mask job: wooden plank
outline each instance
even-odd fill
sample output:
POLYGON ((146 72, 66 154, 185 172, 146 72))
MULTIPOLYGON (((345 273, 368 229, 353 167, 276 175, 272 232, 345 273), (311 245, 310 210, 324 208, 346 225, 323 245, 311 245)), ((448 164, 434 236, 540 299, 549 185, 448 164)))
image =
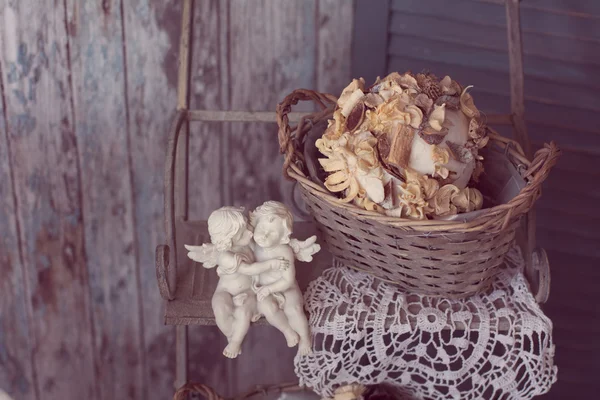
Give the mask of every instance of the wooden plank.
MULTIPOLYGON (((354 6, 360 9, 365 8, 359 1, 319 0, 317 4, 317 33, 316 42, 317 50, 316 71, 317 81, 315 89, 321 92, 330 93, 338 96, 351 79, 352 60, 351 55, 351 39, 353 34, 360 27, 354 25, 354 6)), ((388 1, 372 3, 368 9, 373 13, 380 12, 380 8, 388 1)), ((382 51, 379 55, 385 55, 385 44, 382 44, 382 51)), ((380 70, 385 71, 385 63, 380 70)), ((371 64, 371 68, 375 68, 375 65, 371 64)), ((355 41, 355 45, 360 45, 355 41)))
MULTIPOLYGON (((486 19, 473 19, 466 15, 459 18, 448 17, 442 10, 435 14, 429 10, 430 15, 424 15, 420 12, 406 11, 394 11, 391 16, 390 30, 393 34, 417 36, 434 40, 440 38, 462 43, 474 43, 481 46, 503 52, 507 52, 506 28, 505 24, 496 25, 487 23, 486 19)), ((595 40, 586 40, 586 36, 577 41, 571 36, 561 36, 554 34, 527 31, 527 25, 522 25, 523 37, 523 47, 525 55, 534 55, 551 59, 564 61, 570 63, 596 65, 600 64, 600 56, 598 52, 600 42, 595 40)))
MULTIPOLYGON (((557 14, 567 15, 575 17, 595 19, 600 19, 600 8, 597 3, 593 3, 585 0, 527 0, 522 6, 523 8, 557 14)), ((473 1, 487 3, 493 3, 500 4, 505 0, 470 0, 473 1)))
MULTIPOLYGON (((523 64, 523 51, 521 29, 521 22, 519 4, 519 0, 506 0, 507 33, 509 64, 510 90, 511 113, 513 117, 514 130, 516 139, 523 149, 525 155, 530 158, 533 156, 531 150, 531 144, 525 123, 524 69, 523 64)), ((527 218, 533 218, 531 212, 527 218)))
POLYGON ((577 214, 568 210, 558 208, 538 207, 537 211, 538 217, 537 225, 541 228, 545 228, 551 230, 559 230, 566 235, 575 235, 572 237, 580 237, 600 241, 600 229, 598 229, 600 218, 593 215, 588 216, 577 214))
POLYGON ((571 180, 573 180, 574 173, 579 173, 583 171, 592 175, 594 179, 598 179, 597 177, 600 173, 597 169, 598 162, 600 161, 600 154, 596 154, 589 152, 578 151, 569 147, 561 146, 561 157, 555 168, 566 171, 571 172, 571 180))
MULTIPOLYGON (((230 1, 229 57, 230 63, 230 75, 229 79, 231 90, 230 105, 231 109, 256 111, 274 110, 277 104, 294 89, 302 87, 314 87, 316 82, 315 63, 316 46, 315 19, 315 0, 299 2, 287 0, 282 2, 262 2, 258 4, 241 1, 230 1)), ((228 160, 235 160, 228 171, 229 197, 234 205, 241 205, 252 208, 269 199, 280 200, 291 204, 292 184, 283 180, 281 170, 283 158, 279 153, 276 126, 244 124, 231 124, 231 133, 227 137, 228 160)), ((303 111, 300 106, 294 111, 303 111)))
POLYGON ((96 377, 101 399, 127 398, 140 399, 145 397, 143 336, 139 295, 139 279, 134 225, 125 87, 125 65, 123 44, 121 7, 117 1, 88 1, 66 0, 70 45, 70 60, 74 102, 75 128, 78 145, 85 227, 84 233, 91 297, 92 316, 95 328, 96 377))
MULTIPOLYGON (((35 371, 32 362, 32 331, 30 323, 31 309, 30 296, 28 292, 27 281, 25 277, 19 237, 19 228, 16 217, 17 213, 17 206, 14 190, 14 178, 11 163, 7 119, 5 107, 5 99, 3 79, 3 59, 0 59, 0 222, 0 256, 0 291, 0 387, 12 397, 30 400, 40 398, 36 392, 35 371)), ((4 10, 0 8, 0 20, 4 20, 4 10)), ((0 48, 4 48, 0 37, 0 48)))
MULTIPOLYGON (((189 92, 190 78, 189 73, 191 58, 191 33, 193 18, 193 11, 194 0, 183 0, 182 7, 179 41, 178 68, 178 83, 177 94, 178 100, 177 111, 189 109, 189 92)), ((179 136, 176 145, 176 152, 174 178, 174 189, 173 210, 175 216, 188 218, 188 162, 189 139, 190 131, 187 118, 180 127, 179 136)), ((175 388, 177 389, 185 384, 188 380, 188 334, 187 327, 176 327, 175 352, 176 356, 175 375, 175 388)), ((171 214, 165 217, 167 221, 174 216, 171 214)), ((169 279, 174 273, 169 273, 169 279)), ((165 206, 165 212, 169 212, 165 206)))
MULTIPOLYGON (((569 166, 565 165, 565 160, 564 155, 552 171, 543 188, 544 192, 549 191, 558 190, 575 195, 582 193, 586 194, 597 201, 600 201, 600 189, 597 185, 589 184, 591 182, 597 182, 600 178, 600 174, 585 170, 580 170, 575 173, 568 170, 569 166), (582 185, 581 182, 587 182, 587 184, 582 185)), ((591 219, 600 218, 600 216, 594 215, 590 215, 591 219)), ((596 162, 600 161, 600 154, 596 158, 596 162)))
POLYGON ((557 189, 548 189, 544 191, 542 196, 538 201, 539 206, 549 209, 561 209, 565 210, 570 214, 584 216, 588 215, 592 216, 596 215, 593 211, 595 207, 596 198, 586 193, 582 192, 578 193, 574 196, 573 192, 561 188, 557 189))
POLYGON ((563 248, 563 252, 570 254, 600 258, 600 250, 598 247, 598 240, 579 236, 574 236, 573 234, 565 232, 560 228, 551 227, 537 230, 537 240, 539 245, 545 248, 563 248))
POLYGON ((161 326, 164 305, 157 289, 153 250, 157 244, 165 243, 164 233, 163 188, 165 153, 168 127, 171 122, 177 102, 177 57, 181 11, 181 2, 167 3, 157 0, 135 0, 123 2, 123 9, 126 57, 128 69, 127 86, 127 103, 129 111, 129 123, 130 153, 133 176, 133 188, 137 246, 140 250, 139 255, 140 285, 146 359, 145 379, 151 387, 152 396, 158 398, 168 398, 172 397, 175 367, 174 348, 174 329, 161 326))
MULTIPOLYGON (((417 13, 423 15, 442 15, 452 19, 468 23, 475 21, 496 27, 506 27, 506 22, 504 8, 504 0, 493 1, 455 0, 450 3, 443 0, 392 0, 391 6, 392 10, 399 12, 417 13)), ((521 8, 524 33, 542 33, 552 37, 572 38, 574 40, 600 40, 600 32, 596 29, 597 19, 571 13, 557 12, 530 7, 527 0, 521 2, 521 8)))
POLYGON ((374 82, 377 76, 384 76, 387 71, 388 60, 386 50, 388 46, 388 21, 390 10, 390 0, 382 0, 375 2, 367 0, 355 0, 355 25, 353 30, 352 43, 352 69, 351 73, 352 77, 364 77, 366 82, 374 82))
POLYGON ((41 7, 38 1, 25 0, 6 4, 3 9, 3 79, 5 86, 7 123, 17 209, 16 214, 23 257, 24 279, 30 290, 32 324, 29 336, 32 342, 37 390, 42 398, 97 398, 98 391, 94 368, 93 331, 90 313, 88 279, 84 246, 84 231, 77 149, 77 139, 74 133, 71 84, 69 78, 69 60, 64 3, 58 2, 49 7, 41 7))

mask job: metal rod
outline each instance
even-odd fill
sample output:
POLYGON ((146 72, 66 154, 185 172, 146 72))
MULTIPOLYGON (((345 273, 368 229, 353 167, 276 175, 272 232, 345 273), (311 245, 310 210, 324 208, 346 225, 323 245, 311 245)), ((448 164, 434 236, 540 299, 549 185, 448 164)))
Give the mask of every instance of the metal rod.
MULTIPOLYGON (((277 122, 277 117, 275 112, 265 111, 252 112, 242 111, 223 111, 201 110, 190 110, 188 113, 188 119, 191 121, 210 121, 233 122, 277 122)), ((297 122, 304 117, 312 113, 307 112, 292 112, 288 114, 288 116, 291 122, 297 122)))
POLYGON ((188 109, 188 90, 189 76, 190 54, 190 45, 192 18, 193 0, 183 0, 182 20, 178 64, 178 98, 177 109, 188 109))
POLYGON ((188 379, 188 327, 184 325, 178 325, 176 328, 176 375, 174 384, 175 386, 175 390, 177 390, 187 383, 188 379))
POLYGON ((511 99, 511 110, 516 138, 521 145, 527 157, 531 159, 532 155, 531 146, 526 129, 524 115, 524 73, 523 60, 522 39, 520 23, 520 7, 519 0, 506 0, 506 10, 508 41, 511 99))

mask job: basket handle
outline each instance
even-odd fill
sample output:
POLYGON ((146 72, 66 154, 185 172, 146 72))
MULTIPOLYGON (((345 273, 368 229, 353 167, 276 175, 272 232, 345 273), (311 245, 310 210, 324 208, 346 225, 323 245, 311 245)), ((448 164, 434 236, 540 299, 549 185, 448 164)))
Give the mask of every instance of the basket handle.
MULTIPOLYGON (((532 177, 531 181, 522 189, 520 193, 508 202, 506 206, 514 210, 525 201, 529 200, 533 201, 538 197, 530 196, 533 192, 537 192, 550 173, 550 171, 556 164, 562 152, 554 142, 547 143, 535 153, 534 158, 523 176, 525 178, 532 177)), ((512 213, 508 212, 502 227, 506 227, 510 221, 512 213)))
MULTIPOLYGON (((278 128, 278 137, 280 148, 280 152, 285 155, 283 167, 283 173, 286 178, 290 178, 287 171, 293 159, 294 149, 292 142, 292 134, 296 128, 290 128, 289 119, 288 115, 291 111, 292 106, 296 105, 301 101, 313 101, 323 110, 329 109, 337 103, 337 99, 334 95, 319 92, 307 89, 297 89, 285 97, 283 101, 278 105, 276 111, 278 128)), ((301 126, 303 122, 302 120, 298 125, 301 126)))

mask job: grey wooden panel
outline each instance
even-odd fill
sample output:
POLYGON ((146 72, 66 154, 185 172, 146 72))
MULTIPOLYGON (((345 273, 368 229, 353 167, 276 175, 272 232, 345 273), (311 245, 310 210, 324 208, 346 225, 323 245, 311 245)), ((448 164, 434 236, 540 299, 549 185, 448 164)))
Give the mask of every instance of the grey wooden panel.
MULTIPOLYGON (((454 0, 450 2, 443 0, 392 0, 391 6, 394 11, 437 16, 443 15, 447 18, 468 23, 475 21, 491 26, 506 26, 504 4, 503 0, 454 0)), ((542 7, 528 6, 528 0, 521 0, 521 16, 522 28, 524 35, 532 32, 543 33, 553 37, 560 37, 583 38, 583 40, 600 39, 600 32, 597 28, 597 19, 561 12, 553 12, 542 7)))
MULTIPOLYGON (((357 0, 318 0, 318 13, 316 22, 317 36, 317 63, 316 68, 317 80, 315 89, 321 92, 330 93, 338 96, 350 80, 351 73, 357 71, 351 71, 352 62, 351 41, 352 35, 362 28, 354 22, 354 7, 357 0)), ((371 1, 371 12, 375 12, 386 1, 379 1, 374 8, 371 1)), ((384 55, 385 46, 380 54, 384 55)), ((385 61, 381 69, 385 70, 385 61)))
POLYGON ((388 21, 390 10, 390 0, 384 0, 375 1, 367 0, 355 0, 355 19, 352 40, 352 77, 357 78, 361 77, 365 78, 366 82, 374 82, 377 76, 382 76, 386 73, 387 67, 388 25, 388 21))
MULTIPOLYGON (((227 68, 227 54, 220 50, 228 44, 221 42, 221 33, 227 28, 221 26, 220 20, 227 11, 227 5, 217 0, 195 2, 192 32, 192 56, 190 73, 191 79, 190 108, 209 110, 228 110, 228 75, 221 72, 227 68)), ((207 219, 211 211, 225 204, 226 173, 228 158, 222 157, 227 155, 224 146, 224 133, 228 131, 229 124, 218 122, 192 122, 190 126, 189 151, 189 219, 207 219)), ((180 23, 177 19, 174 23, 180 23)))
MULTIPOLYGON (((74 129, 73 101, 69 67, 69 50, 65 19, 66 12, 64 1, 41 6, 37 0, 6 1, 0 9, 2 24, 2 68, 10 154, 5 155, 11 160, 17 206, 14 211, 19 225, 22 278, 29 291, 27 301, 31 301, 31 324, 28 337, 33 350, 31 357, 35 370, 34 384, 37 388, 27 390, 27 379, 23 379, 24 397, 32 397, 28 390, 38 391, 40 398, 49 399, 81 398, 96 399, 99 393, 95 373, 94 333, 90 312, 88 278, 84 245, 84 211, 81 200, 82 190, 78 161, 78 144, 74 129)), ((4 359, 4 353, 0 351, 0 359, 4 359)), ((22 332, 22 321, 18 326, 22 332)), ((30 370, 24 365, 24 372, 30 370)))
MULTIPOLYGON (((30 297, 24 276, 24 268, 20 243, 18 222, 16 217, 18 212, 18 205, 16 201, 10 150, 6 110, 4 109, 5 99, 3 79, 3 59, 0 58, 0 277, 0 363, 0 387, 10 395, 16 398, 31 400, 39 398, 36 387, 34 366, 32 362, 32 328, 30 324, 30 297)), ((0 9, 0 20, 3 20, 5 10, 0 9)), ((0 35, 0 49, 3 39, 0 35)))
MULTIPOLYGON (((505 26, 487 24, 485 20, 470 19, 464 20, 447 19, 444 15, 431 15, 411 14, 403 12, 393 12, 390 24, 390 32, 394 34, 414 36, 430 39, 438 39, 480 46, 504 52, 507 52, 507 35, 505 26)), ((525 55, 534 55, 549 59, 554 59, 566 61, 576 64, 600 65, 600 42, 587 40, 575 40, 571 37, 552 36, 535 32, 523 32, 523 46, 525 55)))
POLYGON ((127 62, 126 100, 129 113, 128 125, 136 231, 136 250, 138 254, 138 272, 140 276, 140 298, 144 328, 143 337, 145 361, 144 378, 147 383, 148 397, 164 399, 173 396, 175 366, 174 343, 175 337, 173 327, 163 327, 164 304, 157 289, 154 254, 155 245, 164 243, 164 168, 168 129, 176 106, 177 57, 181 14, 181 2, 166 2, 159 0, 129 0, 122 2, 124 27, 125 55, 127 62))
POLYGON ((589 17, 600 17, 600 3, 596 1, 584 0, 524 0, 522 3, 522 7, 543 10, 550 12, 559 12, 576 14, 574 13, 589 14, 589 17))
POLYGON ((66 0, 69 32, 71 78, 73 83, 75 127, 78 144, 85 228, 85 245, 90 286, 92 318, 95 331, 94 350, 98 361, 95 378, 100 391, 99 399, 112 399, 116 398, 139 399, 145 398, 144 361, 141 306, 139 302, 139 277, 135 247, 133 208, 125 87, 125 60, 123 51, 122 16, 118 2, 76 1, 66 0))

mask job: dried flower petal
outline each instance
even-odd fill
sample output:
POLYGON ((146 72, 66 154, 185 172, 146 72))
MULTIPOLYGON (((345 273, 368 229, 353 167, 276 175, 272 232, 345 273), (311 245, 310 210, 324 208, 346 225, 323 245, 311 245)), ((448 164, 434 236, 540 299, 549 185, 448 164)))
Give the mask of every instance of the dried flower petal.
POLYGON ((442 124, 444 123, 445 115, 445 104, 443 104, 440 106, 435 105, 434 108, 433 112, 430 114, 429 119, 429 124, 433 129, 437 131, 441 131, 443 127, 442 124))
POLYGON ((459 192, 459 189, 453 185, 449 184, 444 186, 443 186, 438 190, 436 194, 430 202, 434 210, 435 215, 440 216, 452 215, 457 214, 458 211, 456 206, 451 202, 453 196, 459 192))
POLYGON ((364 119, 366 108, 364 102, 358 102, 354 107, 348 116, 346 120, 346 127, 348 131, 353 132, 361 125, 364 119))
POLYGON ((410 114, 410 126, 416 129, 421 125, 423 118, 423 112, 415 105, 409 105, 406 107, 406 111, 410 114))
POLYGON ((343 90, 341 94, 338 99, 337 104, 339 108, 343 108, 346 103, 353 94, 358 90, 364 91, 364 78, 358 79, 353 79, 351 83, 345 88, 343 90))
POLYGON ((433 100, 431 99, 426 95, 422 93, 416 96, 414 100, 415 105, 421 109, 424 113, 428 114, 433 106, 433 100))
POLYGON ((377 107, 384 102, 383 98, 377 94, 375 93, 370 93, 366 94, 363 100, 365 105, 366 106, 370 108, 375 108, 377 107))
POLYGON ((483 197, 480 191, 474 188, 466 188, 452 196, 451 202, 457 207, 459 212, 468 212, 475 211, 481 209, 483 202, 483 197))
POLYGON ((467 92, 472 86, 467 86, 463 91, 460 97, 460 104, 462 112, 469 118, 478 118, 480 114, 474 103, 471 95, 467 92))
POLYGON ((360 89, 356 89, 356 91, 352 93, 348 99, 341 108, 341 112, 344 117, 348 117, 348 116, 357 103, 363 98, 364 94, 362 90, 360 89))

